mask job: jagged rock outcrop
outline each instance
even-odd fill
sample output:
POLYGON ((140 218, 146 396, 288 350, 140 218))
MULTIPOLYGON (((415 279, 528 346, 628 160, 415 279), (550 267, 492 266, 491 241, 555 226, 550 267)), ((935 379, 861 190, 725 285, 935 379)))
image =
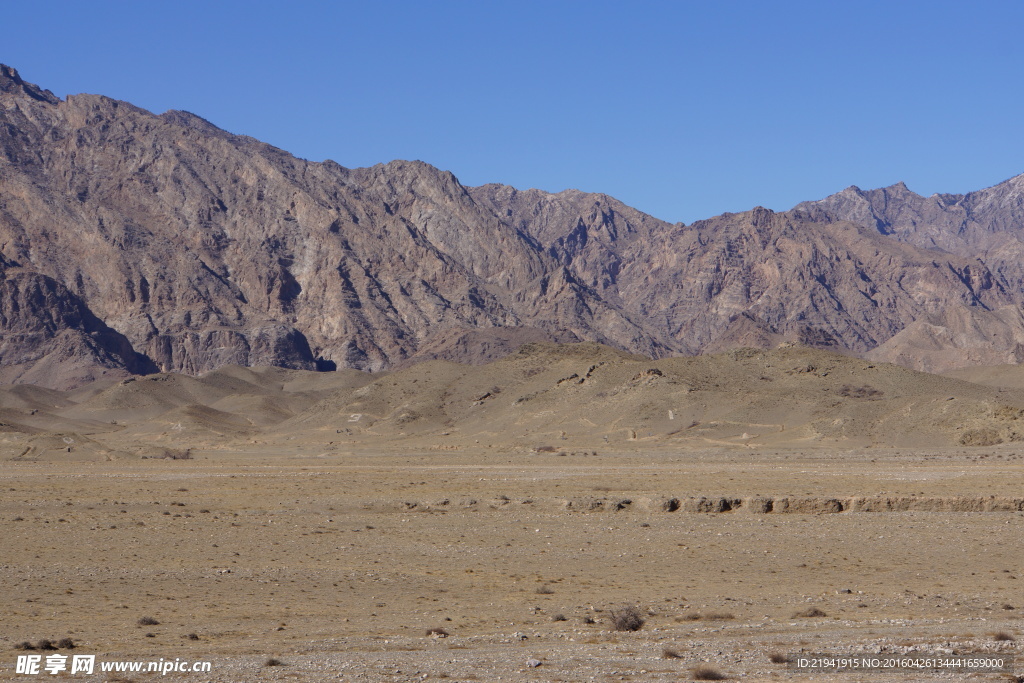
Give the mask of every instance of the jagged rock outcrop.
POLYGON ((816 222, 850 221, 907 244, 976 259, 984 263, 987 272, 977 268, 960 273, 972 286, 992 284, 1004 288, 1011 299, 1006 305, 986 306, 984 302, 968 307, 952 307, 908 320, 905 329, 872 352, 873 357, 932 371, 967 365, 1014 363, 1024 361, 1024 321, 1021 314, 1024 289, 1024 175, 1019 175, 995 186, 963 195, 939 194, 925 197, 913 192, 902 182, 889 187, 865 191, 853 186, 824 199, 798 205, 793 212, 816 222))
POLYGON ((472 192, 484 194, 492 207, 528 234, 606 298, 639 315, 679 352, 695 353, 741 345, 760 346, 786 340, 818 347, 864 353, 886 342, 912 322, 956 308, 985 311, 1018 304, 1020 296, 978 259, 905 244, 847 220, 812 221, 799 211, 776 213, 760 207, 748 212, 724 215, 687 226, 667 224, 645 216, 606 196, 569 192, 551 195, 533 190, 523 193, 487 185, 472 192))
POLYGON ((591 340, 652 356, 792 341, 846 352, 879 354, 911 366, 942 370, 958 363, 958 348, 969 362, 1006 362, 1021 355, 1017 312, 1024 297, 1024 249, 1016 236, 1021 218, 1021 178, 976 194, 922 198, 899 186, 865 193, 854 189, 782 214, 760 208, 686 225, 658 221, 607 196, 571 190, 555 194, 493 185, 467 189, 452 175, 421 162, 395 162, 362 169, 305 161, 251 138, 231 134, 188 112, 153 113, 96 94, 59 98, 3 66, 0 70, 0 254, 5 260, 3 292, 18 290, 12 278, 31 278, 81 316, 53 313, 59 324, 45 323, 44 305, 33 315, 8 311, 21 294, 4 296, 5 325, 0 368, 18 368, 3 376, 57 386, 75 381, 41 369, 55 357, 10 335, 39 334, 44 342, 74 329, 94 345, 66 346, 61 362, 131 373, 152 369, 197 373, 228 364, 281 366, 300 369, 384 369, 430 358, 483 362, 528 340, 591 340), (938 326, 966 320, 978 331, 994 315, 1002 326, 995 336, 938 326))
POLYGON ((865 191, 853 186, 822 200, 801 203, 794 209, 811 220, 824 221, 846 220, 874 228, 903 242, 927 248, 937 248, 954 254, 999 257, 1007 245, 1020 245, 1024 223, 1024 175, 1019 175, 995 186, 966 194, 936 194, 926 198, 913 192, 902 182, 889 187, 865 191))
POLYGON ((136 353, 127 339, 99 320, 81 300, 52 278, 23 270, 0 256, 0 357, 5 361, 0 367, 0 383, 19 382, 72 388, 104 376, 118 377, 133 373, 148 373, 156 370, 148 360, 136 353))

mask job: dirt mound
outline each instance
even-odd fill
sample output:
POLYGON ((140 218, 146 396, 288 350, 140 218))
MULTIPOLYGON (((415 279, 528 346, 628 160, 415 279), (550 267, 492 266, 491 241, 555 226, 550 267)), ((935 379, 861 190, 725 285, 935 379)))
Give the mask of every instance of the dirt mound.
POLYGON ((457 328, 445 330, 436 335, 423 345, 415 355, 395 365, 395 369, 401 369, 429 360, 446 360, 469 364, 484 364, 504 357, 527 345, 562 342, 567 343, 580 341, 573 334, 566 332, 553 333, 533 327, 517 327, 482 329, 465 329, 457 328))
POLYGON ((34 410, 48 410, 66 408, 75 403, 63 392, 32 385, 18 384, 12 385, 0 386, 0 408, 12 408, 29 411, 34 410))
POLYGON ((205 383, 198 379, 186 375, 166 374, 157 374, 139 378, 130 377, 123 380, 67 411, 68 415, 132 422, 154 418, 179 408, 195 405, 209 405, 231 394, 231 387, 222 388, 213 383, 205 383))
POLYGON ((58 433, 37 433, 15 441, 0 442, 0 458, 18 462, 33 461, 86 461, 111 460, 130 457, 125 451, 107 445, 102 442, 76 432, 62 432, 58 433))
POLYGON ((792 444, 917 445, 988 445, 1018 440, 1023 395, 889 365, 792 345, 770 351, 748 349, 707 356, 651 360, 592 344, 552 345, 526 345, 516 354, 484 366, 465 366, 436 361, 389 374, 353 391, 339 392, 281 426, 282 430, 312 428, 355 436, 424 437, 441 442, 487 440, 517 447, 557 446, 564 440, 581 447, 669 442, 694 445, 769 446, 792 444))
POLYGON ((1002 365, 980 366, 950 371, 942 374, 949 377, 987 386, 1014 389, 1024 389, 1024 365, 1000 364, 1002 365))
POLYGON ((300 443, 369 442, 419 448, 451 450, 481 444, 526 454, 542 449, 586 453, 600 448, 635 449, 656 445, 741 448, 807 446, 987 446, 1024 440, 1024 390, 998 388, 788 344, 774 350, 741 349, 708 356, 650 359, 592 343, 564 344, 532 343, 495 362, 477 366, 433 360, 391 373, 320 373, 272 368, 225 367, 200 377, 160 374, 64 393, 25 386, 0 390, 0 421, 5 431, 32 433, 61 430, 180 446, 206 441, 297 439, 300 443))

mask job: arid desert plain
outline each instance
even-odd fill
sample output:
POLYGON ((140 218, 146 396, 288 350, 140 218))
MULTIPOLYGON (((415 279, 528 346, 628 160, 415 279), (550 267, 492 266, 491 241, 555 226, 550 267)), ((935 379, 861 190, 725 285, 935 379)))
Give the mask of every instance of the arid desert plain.
POLYGON ((160 375, 96 384, 65 393, 18 384, 0 390, 1 680, 364 681, 684 681, 720 675, 730 680, 827 681, 1010 680, 1024 672, 1024 421, 1024 375, 1015 368, 977 369, 943 377, 797 347, 653 361, 591 344, 560 346, 540 344, 484 367, 432 361, 387 374, 228 367, 200 376, 160 375), (1013 674, 921 671, 826 673, 798 670, 784 660, 800 653, 900 655, 911 653, 1017 655, 1013 674), (211 661, 210 672, 18 675, 18 655, 95 654, 98 660, 211 661), (630 607, 644 623, 639 630, 615 630, 615 617, 630 607), (72 639, 74 649, 39 650, 41 640, 72 639))

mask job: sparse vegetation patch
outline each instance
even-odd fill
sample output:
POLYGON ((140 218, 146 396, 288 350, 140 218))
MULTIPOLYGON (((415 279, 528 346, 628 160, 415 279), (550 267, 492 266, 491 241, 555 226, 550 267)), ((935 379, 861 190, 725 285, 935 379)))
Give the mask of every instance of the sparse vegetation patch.
POLYGON ((638 607, 634 606, 624 606, 610 611, 610 616, 613 628, 617 631, 638 631, 643 628, 646 621, 638 607))

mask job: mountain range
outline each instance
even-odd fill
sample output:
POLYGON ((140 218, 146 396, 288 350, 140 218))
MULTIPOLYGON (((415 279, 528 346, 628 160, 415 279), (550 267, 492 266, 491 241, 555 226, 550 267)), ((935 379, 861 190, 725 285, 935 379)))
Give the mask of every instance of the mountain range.
POLYGON ((855 187, 778 213, 761 207, 686 224, 661 221, 603 194, 520 190, 500 184, 465 187, 450 173, 413 160, 351 170, 333 161, 309 162, 252 138, 232 134, 187 111, 152 112, 100 95, 57 96, 0 65, 0 381, 69 389, 97 379, 158 372, 202 373, 227 365, 265 365, 308 370, 386 370, 436 358, 476 364, 504 356, 525 343, 593 341, 654 358, 795 343, 934 372, 967 366, 1020 362, 1024 357, 1024 175, 970 194, 919 196, 900 184, 867 192, 855 187))

